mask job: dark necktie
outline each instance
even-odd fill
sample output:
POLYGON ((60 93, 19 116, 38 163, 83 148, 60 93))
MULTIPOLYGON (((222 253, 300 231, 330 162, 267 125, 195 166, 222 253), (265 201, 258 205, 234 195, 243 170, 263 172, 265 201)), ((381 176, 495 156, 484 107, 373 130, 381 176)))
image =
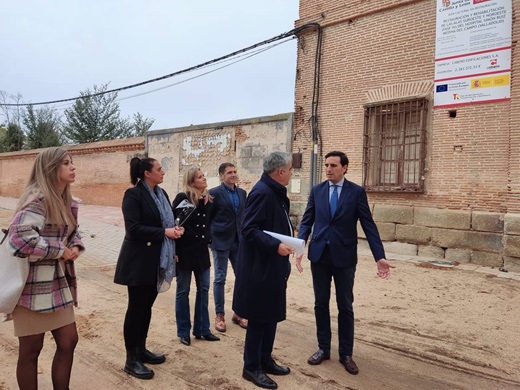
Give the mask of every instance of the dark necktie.
POLYGON ((331 216, 334 216, 335 212, 337 208, 338 200, 338 196, 337 185, 333 185, 333 191, 330 200, 330 206, 331 216))

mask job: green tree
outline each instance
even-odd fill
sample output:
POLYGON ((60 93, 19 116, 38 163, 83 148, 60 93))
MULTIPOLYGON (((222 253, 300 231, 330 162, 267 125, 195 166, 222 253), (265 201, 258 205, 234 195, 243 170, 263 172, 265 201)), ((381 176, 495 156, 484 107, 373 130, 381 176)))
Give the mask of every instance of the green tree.
POLYGON ((44 107, 40 109, 35 110, 33 106, 29 105, 23 114, 23 122, 25 126, 26 136, 26 148, 31 149, 35 149, 55 146, 59 146, 63 144, 61 134, 61 123, 60 118, 56 110, 48 107, 44 107))
POLYGON ((25 136, 21 128, 17 124, 13 123, 9 123, 5 129, 4 127, 4 133, 1 139, 0 149, 4 152, 9 152, 21 150, 23 149, 25 136))
POLYGON ((153 124, 155 120, 151 118, 147 118, 143 117, 143 115, 138 112, 138 113, 134 114, 133 117, 134 121, 133 125, 134 131, 133 131, 135 136, 143 136, 146 134, 153 124))
POLYGON ((74 143, 85 143, 129 137, 133 135, 133 126, 128 119, 121 118, 120 113, 119 104, 115 101, 117 97, 117 93, 96 94, 106 92, 108 85, 98 86, 94 85, 93 93, 88 89, 79 93, 83 97, 75 101, 74 105, 64 112, 66 119, 63 129, 64 136, 74 143))

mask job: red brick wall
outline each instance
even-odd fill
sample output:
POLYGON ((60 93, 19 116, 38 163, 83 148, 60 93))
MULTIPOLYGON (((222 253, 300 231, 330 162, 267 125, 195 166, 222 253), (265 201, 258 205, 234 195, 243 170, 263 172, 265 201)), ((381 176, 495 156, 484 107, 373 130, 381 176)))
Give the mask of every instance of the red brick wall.
MULTIPOLYGON (((72 187, 73 195, 81 199, 83 203, 119 207, 125 190, 131 186, 129 176, 129 161, 133 156, 144 154, 144 137, 138 137, 129 139, 106 141, 64 147, 70 150, 76 170, 76 180, 72 187)), ((0 196, 18 198, 22 192, 28 180, 35 157, 41 150, 30 150, 0 154, 0 196)))
MULTIPOLYGON (((424 91, 423 85, 430 84, 428 99, 433 102, 434 57, 435 53, 435 2, 422 0, 336 1, 301 0, 299 26, 309 22, 319 22, 323 27, 320 100, 319 105, 319 128, 321 133, 323 155, 332 150, 344 150, 351 160, 347 179, 362 184, 362 151, 364 115, 363 105, 369 102, 373 90, 382 90, 390 86, 410 85, 410 91, 424 91)), ((404 194, 386 193, 370 194, 370 202, 377 203, 506 212, 520 212, 520 131, 517 83, 514 68, 518 63, 516 45, 519 32, 513 21, 513 53, 512 102, 457 107, 457 118, 449 118, 447 109, 429 109, 425 194, 404 194), (455 152, 454 147, 460 145, 463 151, 455 152)), ((310 123, 316 35, 316 31, 307 31, 299 39, 295 101, 295 138, 293 152, 303 152, 303 168, 295 171, 294 175, 302 178, 302 184, 309 181, 311 142, 310 123)), ((292 196, 295 201, 305 201, 309 189, 302 187, 302 196, 292 196)), ((520 0, 513 0, 514 13, 520 4, 520 0)))
MULTIPOLYGON (((291 147, 293 116, 291 112, 276 115, 184 127, 150 132, 147 136, 146 148, 149 156, 158 160, 166 173, 162 186, 172 198, 182 189, 182 176, 187 169, 193 166, 199 167, 205 172, 210 187, 219 185, 218 168, 220 164, 227 161, 236 164, 240 179, 238 184, 248 192, 261 176, 263 157, 275 150, 290 151, 291 147)), ((132 157, 145 154, 145 141, 143 137, 132 138, 69 146, 64 146, 71 152, 77 175, 71 191, 84 203, 120 207, 124 191, 130 187, 129 162, 132 157)), ((0 196, 18 198, 22 192, 27 182, 35 157, 42 150, 28 150, 0 154, 0 196)))

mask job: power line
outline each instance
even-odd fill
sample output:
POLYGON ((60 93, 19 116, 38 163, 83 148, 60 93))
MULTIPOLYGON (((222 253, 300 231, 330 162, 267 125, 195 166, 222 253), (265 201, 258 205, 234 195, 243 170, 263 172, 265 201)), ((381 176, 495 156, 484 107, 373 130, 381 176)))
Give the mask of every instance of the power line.
MULTIPOLYGON (((226 62, 233 61, 227 64, 192 77, 164 86, 140 93, 124 97, 119 97, 114 101, 122 101, 145 95, 176 86, 198 78, 217 71, 235 64, 272 49, 293 39, 295 37, 290 37, 278 43, 274 43, 267 47, 258 49, 250 53, 243 53, 233 57, 237 60, 232 61, 233 58, 229 58, 221 61, 222 62, 226 62)), ((54 109, 61 111, 66 107, 70 106, 71 102, 66 102, 66 103, 53 106, 54 109)), ((208 67, 216 66, 219 63, 214 63, 199 68, 198 70, 208 67)), ((96 96, 94 95, 85 95, 88 96, 96 96)), ((103 93, 109 93, 104 91, 103 93)))
POLYGON ((118 98, 117 97, 116 101, 120 101, 129 99, 159 91, 165 89, 187 82, 198 78, 217 71, 235 64, 245 60, 262 53, 275 47, 287 42, 288 40, 294 38, 290 38, 286 40, 272 45, 266 48, 264 48, 246 56, 237 60, 221 66, 215 69, 210 70, 195 76, 161 87, 148 91, 126 97, 118 98))
POLYGON ((203 63, 175 72, 163 76, 137 83, 122 87, 82 96, 78 96, 73 98, 62 99, 33 103, 11 103, 1 104, 2 106, 11 107, 46 105, 51 104, 68 102, 80 99, 98 96, 110 93, 118 92, 138 87, 163 80, 199 69, 218 63, 260 47, 290 37, 294 37, 301 31, 307 28, 317 28, 315 23, 308 24, 271 38, 245 48, 203 63))

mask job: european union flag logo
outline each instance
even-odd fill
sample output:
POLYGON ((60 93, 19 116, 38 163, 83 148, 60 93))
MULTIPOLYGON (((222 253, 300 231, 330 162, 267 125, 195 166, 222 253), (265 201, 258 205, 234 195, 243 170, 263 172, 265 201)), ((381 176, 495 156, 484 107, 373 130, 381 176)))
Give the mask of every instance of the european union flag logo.
POLYGON ((441 85, 437 85, 436 88, 436 92, 438 93, 443 92, 447 92, 448 90, 448 84, 443 84, 441 85))

